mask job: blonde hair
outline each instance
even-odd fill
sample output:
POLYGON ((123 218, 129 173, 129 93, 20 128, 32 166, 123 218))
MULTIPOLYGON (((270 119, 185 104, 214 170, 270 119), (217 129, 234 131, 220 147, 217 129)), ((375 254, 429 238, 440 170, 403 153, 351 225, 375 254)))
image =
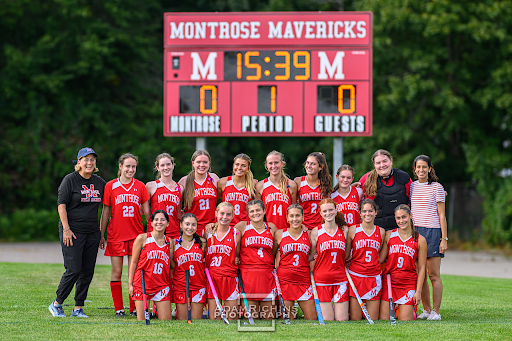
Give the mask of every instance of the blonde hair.
MULTIPOLYGON (((190 209, 192 206, 194 198, 194 189, 195 171, 193 168, 188 174, 186 178, 185 187, 183 194, 183 203, 185 208, 190 209)), ((205 150, 198 150, 193 153, 191 160, 192 163, 199 156, 204 155, 208 157, 209 161, 211 161, 210 154, 205 150)))
POLYGON ((156 177, 155 179, 159 179, 161 176, 161 174, 159 170, 158 172, 159 161, 164 158, 168 158, 170 159, 172 164, 175 165, 174 158, 168 153, 165 152, 158 155, 155 162, 155 166, 154 170, 157 172, 156 177))
MULTIPOLYGON (((123 165, 125 160, 130 159, 128 158, 133 158, 137 163, 138 166, 138 157, 130 153, 126 153, 122 155, 121 155, 118 161, 119 165, 123 165)), ((121 170, 118 170, 117 177, 120 177, 121 175, 121 170)))
MULTIPOLYGON (((377 192, 377 183, 378 175, 377 170, 373 169, 368 176, 363 186, 366 196, 376 196, 377 192)), ((391 155, 388 151, 382 149, 378 149, 372 156, 371 161, 373 165, 376 157, 382 155, 387 157, 392 161, 393 159, 391 155)))
MULTIPOLYGON (((216 217, 218 212, 221 208, 225 207, 227 207, 231 208, 232 213, 234 214, 234 209, 232 204, 228 202, 222 202, 218 204, 216 209, 215 213, 216 217)), ((212 229, 211 241, 211 245, 214 245, 214 235, 217 230, 219 224, 218 221, 216 221, 212 229)))
MULTIPOLYGON (((254 180, 253 182, 254 177, 252 172, 251 172, 250 168, 252 161, 250 157, 247 154, 241 153, 237 155, 233 158, 234 163, 238 158, 242 160, 247 161, 248 165, 248 170, 246 174, 245 175, 245 186, 251 198, 254 197, 255 191, 254 180)), ((234 171, 233 174, 234 176, 234 171)))
MULTIPOLYGON (((353 178, 354 176, 354 171, 352 167, 349 165, 345 164, 338 168, 336 175, 336 179, 342 171, 346 170, 351 171, 353 178)), ((338 181, 336 185, 335 185, 333 190, 334 192, 338 190, 339 188, 339 183, 338 181)))
POLYGON ((286 164, 284 157, 284 154, 275 150, 273 150, 267 154, 264 164, 266 170, 267 170, 268 173, 269 171, 267 167, 267 158, 272 155, 274 155, 279 156, 283 164, 282 168, 281 169, 281 177, 279 181, 279 184, 280 190, 282 194, 286 194, 288 187, 288 177, 286 173, 284 171, 286 164))

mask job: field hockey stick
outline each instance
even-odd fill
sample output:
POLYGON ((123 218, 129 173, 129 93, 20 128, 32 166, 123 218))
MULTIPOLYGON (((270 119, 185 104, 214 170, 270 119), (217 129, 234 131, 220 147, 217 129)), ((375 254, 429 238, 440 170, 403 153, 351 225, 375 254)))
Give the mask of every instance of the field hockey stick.
POLYGON ((239 268, 238 271, 238 276, 242 293, 242 295, 246 309, 248 317, 249 322, 252 326, 253 325, 255 324, 254 320, 252 316, 251 310, 248 303, 244 288, 241 273, 239 268))
POLYGON ((323 315, 321 309, 317 291, 316 286, 316 282, 315 284, 313 273, 310 273, 311 277, 311 281, 313 292, 314 300, 319 324, 324 325, 325 325, 324 318, 323 320, 323 315))
POLYGON ((192 324, 191 317, 191 303, 189 303, 190 298, 189 283, 189 279, 190 273, 189 275, 189 270, 186 270, 186 300, 187 316, 187 320, 188 324, 192 324))
POLYGON ((145 271, 141 270, 141 277, 143 294, 144 310, 145 323, 146 325, 150 325, 150 318, 147 301, 146 287, 145 286, 144 272, 145 271))
POLYGON ((216 304, 221 316, 221 319, 225 322, 223 323, 229 324, 225 311, 219 299, 209 272, 208 268, 205 268, 205 272, 211 289, 214 296, 214 297, 216 304))
POLYGON ((389 303, 390 325, 396 325, 395 313, 394 312, 393 301, 392 294, 391 279, 389 272, 387 275, 387 287, 389 303))
POLYGON ((354 292, 356 296, 356 298, 361 308, 364 315, 368 322, 368 323, 373 325, 374 323, 369 314, 364 303, 362 301, 353 282, 349 273, 347 269, 345 269, 347 277, 352 289, 354 292))
POLYGON ((284 319, 286 324, 291 324, 288 316, 284 302, 282 295, 282 293, 276 269, 273 270, 273 275, 275 279, 276 285, 277 290, 279 299, 281 305, 282 315, 284 319))

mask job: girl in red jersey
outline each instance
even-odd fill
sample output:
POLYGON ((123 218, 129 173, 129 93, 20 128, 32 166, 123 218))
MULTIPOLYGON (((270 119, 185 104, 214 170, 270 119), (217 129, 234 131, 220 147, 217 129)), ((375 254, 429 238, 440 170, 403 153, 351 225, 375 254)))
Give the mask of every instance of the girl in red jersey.
MULTIPOLYGON (((427 254, 427 243, 424 237, 419 234, 414 228, 412 221, 411 211, 408 205, 401 204, 395 208, 395 216, 398 228, 391 231, 386 232, 383 248, 379 258, 383 263, 387 258, 385 274, 390 274, 392 289, 393 303, 399 306, 398 320, 413 320, 414 305, 418 305, 421 300, 421 294, 425 273, 427 254)), ((389 307, 388 294, 387 290, 383 290, 381 300, 380 318, 384 320, 389 319, 389 307)), ((387 279, 384 275, 383 286, 387 286, 387 279)))
MULTIPOLYGON (((366 300, 366 307, 372 319, 378 319, 379 313, 382 284, 379 256, 385 234, 384 229, 377 226, 374 223, 378 208, 376 204, 370 199, 365 199, 361 202, 360 211, 362 223, 349 227, 347 238, 347 243, 346 254, 351 255, 350 264, 348 269, 357 291, 362 300, 366 300)), ((361 320, 362 316, 362 312, 352 288, 349 288, 350 304, 350 318, 353 320, 361 320)))
POLYGON ((329 173, 329 169, 324 154, 320 152, 314 152, 309 154, 304 165, 307 176, 298 177, 294 180, 298 189, 298 203, 304 208, 304 225, 310 230, 321 224, 322 220, 318 210, 318 205, 321 200, 325 198, 330 198, 332 190, 332 178, 329 173))
MULTIPOLYGON (((238 313, 238 298, 239 294, 237 274, 241 235, 238 230, 230 226, 234 211, 233 207, 230 203, 222 202, 217 207, 215 212, 217 221, 213 229, 213 233, 208 233, 206 258, 205 264, 209 271, 218 296, 219 300, 223 301, 228 319, 237 319, 238 313)), ((216 305, 213 293, 209 284, 207 289, 209 312, 209 319, 220 319, 220 313, 216 311, 216 305)))
POLYGON ((206 302, 206 278, 204 268, 204 258, 206 246, 206 240, 200 237, 197 233, 197 219, 192 213, 187 213, 182 218, 180 226, 181 239, 176 244, 173 258, 175 266, 172 273, 173 291, 173 302, 176 303, 177 311, 177 319, 182 320, 187 319, 186 296, 186 270, 189 270, 189 286, 191 302, 191 313, 192 319, 201 319, 204 305, 206 302))
POLYGON ((258 182, 257 180, 253 179, 253 175, 250 169, 251 163, 252 161, 248 155, 242 153, 237 155, 234 159, 232 176, 224 177, 219 180, 217 184, 218 196, 221 197, 223 202, 228 202, 232 204, 234 208, 234 216, 231 222, 231 226, 235 226, 239 221, 247 221, 248 219, 246 207, 247 203, 255 197, 255 187, 258 182))
POLYGON ((348 226, 356 225, 361 223, 361 220, 359 212, 359 206, 360 202, 364 197, 362 189, 350 185, 354 179, 354 171, 352 167, 348 165, 342 165, 338 170, 336 176, 338 182, 335 186, 331 195, 331 197, 336 203, 337 211, 344 214, 344 218, 348 226))
MULTIPOLYGON (((128 264, 131 263, 132 248, 135 238, 145 230, 142 223, 141 208, 146 217, 151 217, 149 203, 149 196, 144 184, 134 178, 139 158, 127 152, 120 157, 119 162, 118 178, 107 183, 103 200, 103 213, 101 217, 101 235, 100 248, 105 249, 104 233, 108 223, 108 232, 105 256, 111 256, 111 290, 116 316, 121 317, 125 316, 121 281, 124 256, 128 256, 128 264)), ((134 315, 135 305, 130 295, 129 298, 130 314, 134 315)))
POLYGON ((267 221, 272 223, 279 229, 283 229, 289 226, 287 221, 286 214, 288 207, 292 204, 296 203, 297 187, 296 183, 288 178, 284 171, 286 164, 283 153, 273 150, 266 156, 265 167, 269 173, 269 177, 259 182, 256 187, 256 199, 260 199, 264 202, 267 221))
POLYGON ((133 255, 129 270, 129 292, 135 302, 138 320, 144 320, 143 295, 141 276, 141 269, 144 273, 145 287, 148 299, 153 301, 156 305, 159 319, 164 320, 171 320, 171 306, 170 302, 171 296, 169 284, 170 280, 170 268, 172 264, 172 256, 174 248, 174 241, 164 234, 169 223, 169 217, 165 211, 161 210, 157 210, 153 214, 150 219, 153 231, 141 234, 135 239, 133 246, 133 255))
POLYGON ((270 319, 274 317, 274 307, 273 302, 276 295, 275 281, 273 275, 275 253, 277 252, 277 244, 274 243, 274 235, 277 230, 276 226, 272 223, 264 223, 265 207, 261 200, 252 200, 247 205, 247 213, 250 221, 241 221, 234 227, 241 232, 240 269, 244 288, 253 318, 270 319))
POLYGON ((336 211, 336 202, 330 198, 321 200, 319 204, 320 214, 324 223, 311 231, 311 247, 310 260, 316 255, 313 272, 321 308, 324 320, 348 321, 348 316, 349 306, 348 283, 345 271, 346 245, 346 237, 347 227, 342 213, 336 211))
MULTIPOLYGON (((165 210, 169 216, 170 220, 166 233, 166 235, 174 239, 178 238, 180 236, 179 229, 179 216, 181 209, 181 188, 172 178, 175 165, 173 157, 167 153, 163 153, 158 155, 155 162, 155 169, 157 172, 156 181, 151 181, 146 184, 146 188, 150 197, 151 210, 153 214, 157 210, 165 210)), ((151 232, 152 228, 148 223, 148 232, 151 232)))
POLYGON ((197 150, 192 156, 191 160, 193 170, 186 176, 180 179, 179 184, 182 189, 183 211, 185 213, 189 212, 194 214, 198 220, 198 234, 202 237, 205 225, 215 220, 215 211, 217 196, 217 183, 219 179, 217 175, 209 172, 211 165, 211 159, 209 153, 205 150, 197 150))
POLYGON ((284 303, 291 319, 295 318, 295 313, 292 309, 295 301, 297 301, 304 314, 304 318, 308 320, 313 320, 317 319, 310 277, 310 271, 309 256, 311 248, 310 231, 303 231, 302 224, 304 218, 303 209, 299 204, 291 204, 287 211, 287 219, 291 227, 276 231, 274 239, 279 249, 276 258, 277 273, 281 288, 284 303))

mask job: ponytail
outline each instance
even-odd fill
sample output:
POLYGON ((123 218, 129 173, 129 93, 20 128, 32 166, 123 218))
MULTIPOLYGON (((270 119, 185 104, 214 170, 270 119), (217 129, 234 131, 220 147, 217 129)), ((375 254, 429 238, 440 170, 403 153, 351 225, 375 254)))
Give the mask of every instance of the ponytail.
MULTIPOLYGON (((352 167, 349 165, 345 164, 338 168, 336 175, 336 178, 338 178, 339 174, 344 170, 348 170, 352 172, 352 176, 354 177, 354 171, 352 167)), ((337 191, 339 188, 339 182, 337 182, 333 189, 333 192, 337 191)))

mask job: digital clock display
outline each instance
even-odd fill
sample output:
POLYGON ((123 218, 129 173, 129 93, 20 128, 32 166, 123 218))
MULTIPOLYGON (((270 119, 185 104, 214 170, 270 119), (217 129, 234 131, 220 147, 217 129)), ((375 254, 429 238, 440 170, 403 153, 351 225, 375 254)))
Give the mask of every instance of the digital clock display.
POLYGON ((276 81, 302 81, 309 80, 311 76, 311 56, 310 51, 230 51, 224 53, 224 79, 232 81, 240 80, 241 81, 265 81, 269 80, 276 81))

